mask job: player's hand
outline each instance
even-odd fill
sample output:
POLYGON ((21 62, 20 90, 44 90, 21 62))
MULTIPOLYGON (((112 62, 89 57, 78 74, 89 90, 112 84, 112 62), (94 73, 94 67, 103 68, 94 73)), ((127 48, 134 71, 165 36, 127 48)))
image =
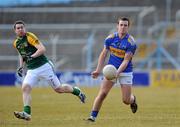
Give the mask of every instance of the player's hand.
POLYGON ((23 77, 23 67, 19 67, 17 70, 17 72, 18 76, 23 77))
POLYGON ((97 78, 98 77, 100 73, 96 71, 93 71, 91 74, 92 78, 97 78))

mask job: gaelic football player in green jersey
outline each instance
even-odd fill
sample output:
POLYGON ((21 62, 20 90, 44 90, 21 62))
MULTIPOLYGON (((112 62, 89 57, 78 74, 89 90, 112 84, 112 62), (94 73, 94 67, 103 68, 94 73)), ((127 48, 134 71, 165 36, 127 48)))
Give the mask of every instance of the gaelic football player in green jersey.
POLYGON ((25 25, 24 21, 19 20, 14 23, 14 30, 17 36, 13 44, 14 46, 17 50, 20 56, 20 66, 18 70, 17 71, 19 76, 22 76, 22 74, 24 66, 28 67, 27 68, 27 72, 24 78, 22 85, 22 92, 24 109, 20 112, 16 111, 14 113, 15 117, 26 120, 31 120, 31 91, 33 87, 33 86, 37 84, 39 78, 44 78, 51 86, 57 93, 71 93, 75 95, 80 99, 82 103, 85 103, 86 96, 85 95, 78 87, 72 87, 71 85, 65 84, 61 84, 58 78, 55 74, 53 70, 53 66, 52 65, 44 54, 46 50, 44 46, 34 34, 30 32, 26 32, 25 25))

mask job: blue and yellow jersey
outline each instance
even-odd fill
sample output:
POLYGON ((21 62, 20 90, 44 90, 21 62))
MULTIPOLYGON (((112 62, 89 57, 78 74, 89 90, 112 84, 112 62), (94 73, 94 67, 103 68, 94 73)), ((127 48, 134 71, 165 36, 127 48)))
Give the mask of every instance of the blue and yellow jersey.
MULTIPOLYGON (((108 49, 110 51, 110 55, 109 59, 108 64, 112 64, 113 65, 118 69, 124 59, 125 55, 125 53, 130 52, 132 52, 134 54, 136 50, 136 46, 134 38, 129 34, 125 34, 127 35, 122 39, 120 39, 117 32, 116 32, 112 34, 110 34, 105 40, 105 44, 104 42, 106 49, 108 49)), ((126 69, 122 72, 132 72, 133 68, 132 61, 130 60, 128 64, 126 69)))
POLYGON ((45 57, 47 56, 41 55, 35 58, 29 57, 37 51, 36 47, 34 46, 40 43, 38 39, 33 33, 29 32, 27 32, 25 36, 21 37, 17 37, 14 42, 13 45, 18 51, 19 53, 22 57, 24 62, 25 62, 28 69, 34 69, 39 67, 48 62, 47 58, 45 57))

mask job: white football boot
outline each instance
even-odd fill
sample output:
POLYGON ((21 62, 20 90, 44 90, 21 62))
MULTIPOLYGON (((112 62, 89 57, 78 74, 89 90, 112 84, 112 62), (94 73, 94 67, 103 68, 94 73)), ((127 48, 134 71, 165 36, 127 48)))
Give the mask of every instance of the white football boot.
POLYGON ((31 119, 31 115, 23 111, 21 112, 15 111, 14 113, 15 117, 19 119, 23 119, 27 121, 30 121, 31 119))

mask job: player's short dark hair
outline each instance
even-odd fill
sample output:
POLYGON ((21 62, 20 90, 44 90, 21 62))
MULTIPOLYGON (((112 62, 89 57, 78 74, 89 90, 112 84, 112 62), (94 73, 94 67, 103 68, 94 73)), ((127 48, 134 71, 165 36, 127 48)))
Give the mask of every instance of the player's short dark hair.
POLYGON ((121 17, 119 18, 117 24, 118 22, 118 25, 120 20, 124 21, 128 21, 128 26, 130 26, 130 22, 129 18, 125 17, 121 17))
POLYGON ((25 25, 24 21, 20 20, 19 20, 15 21, 15 22, 13 26, 14 30, 16 28, 16 24, 23 24, 25 27, 25 25))

